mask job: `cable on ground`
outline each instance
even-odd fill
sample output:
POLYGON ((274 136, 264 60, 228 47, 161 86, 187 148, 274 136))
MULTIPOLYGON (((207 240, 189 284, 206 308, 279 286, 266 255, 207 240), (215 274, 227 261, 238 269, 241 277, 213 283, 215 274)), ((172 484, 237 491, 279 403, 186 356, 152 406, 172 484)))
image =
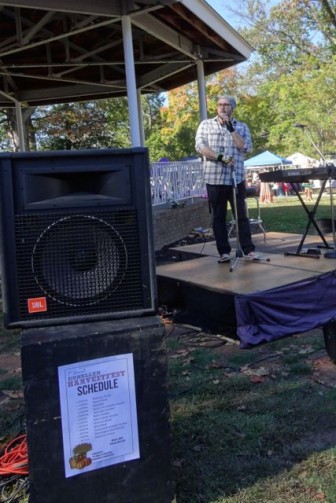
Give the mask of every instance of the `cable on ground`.
POLYGON ((20 435, 8 443, 0 459, 0 475, 6 475, 8 476, 13 474, 24 475, 28 475, 29 472, 28 467, 28 458, 27 439, 26 435, 20 435))

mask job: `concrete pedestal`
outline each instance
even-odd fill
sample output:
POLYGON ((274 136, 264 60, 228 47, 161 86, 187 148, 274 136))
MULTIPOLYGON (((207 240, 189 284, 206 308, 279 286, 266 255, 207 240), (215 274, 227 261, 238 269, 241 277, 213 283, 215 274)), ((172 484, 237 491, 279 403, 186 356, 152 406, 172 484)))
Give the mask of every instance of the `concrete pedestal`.
POLYGON ((30 479, 30 503, 72 503, 81 501, 89 503, 171 503, 174 493, 171 475, 169 409, 167 394, 167 368, 164 336, 165 330, 160 319, 156 316, 141 318, 42 328, 26 329, 22 331, 22 368, 25 398, 30 479), (140 458, 65 478, 58 372, 58 366, 129 353, 133 354, 140 454, 140 458))

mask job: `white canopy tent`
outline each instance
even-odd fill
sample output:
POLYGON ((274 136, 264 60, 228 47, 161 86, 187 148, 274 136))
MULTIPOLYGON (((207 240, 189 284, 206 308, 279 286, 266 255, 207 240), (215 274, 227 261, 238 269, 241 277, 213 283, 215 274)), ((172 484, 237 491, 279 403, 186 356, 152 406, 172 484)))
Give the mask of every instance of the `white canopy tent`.
POLYGON ((306 168, 308 168, 319 165, 319 161, 315 159, 298 152, 296 152, 286 158, 289 160, 294 164, 299 167, 306 168))

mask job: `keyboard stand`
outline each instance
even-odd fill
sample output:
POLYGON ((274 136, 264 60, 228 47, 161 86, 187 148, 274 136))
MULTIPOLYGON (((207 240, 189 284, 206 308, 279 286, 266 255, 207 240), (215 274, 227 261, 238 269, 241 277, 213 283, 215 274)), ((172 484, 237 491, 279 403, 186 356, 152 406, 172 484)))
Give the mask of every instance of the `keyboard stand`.
POLYGON ((287 256, 291 255, 303 257, 319 259, 321 254, 315 253, 309 253, 301 251, 305 240, 312 223, 324 244, 324 246, 319 244, 319 247, 334 248, 328 244, 317 223, 315 220, 315 215, 326 184, 327 180, 324 180, 321 185, 321 187, 317 198, 312 210, 310 211, 296 186, 293 187, 294 192, 295 192, 308 216, 308 220, 306 226, 305 231, 302 237, 296 252, 285 252, 286 257, 287 256))

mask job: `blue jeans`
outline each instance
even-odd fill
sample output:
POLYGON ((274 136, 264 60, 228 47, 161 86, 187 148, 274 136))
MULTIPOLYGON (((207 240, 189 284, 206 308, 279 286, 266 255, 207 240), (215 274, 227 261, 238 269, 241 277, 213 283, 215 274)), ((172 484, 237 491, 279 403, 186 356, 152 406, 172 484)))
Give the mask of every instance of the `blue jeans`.
MULTIPOLYGON (((225 185, 214 185, 206 184, 210 208, 212 214, 213 226, 213 230, 216 242, 218 252, 220 255, 231 252, 231 248, 228 237, 228 232, 226 220, 227 216, 227 206, 229 201, 234 216, 233 195, 233 187, 225 185)), ((239 239, 241 248, 244 254, 248 254, 255 249, 251 236, 251 229, 249 220, 247 216, 247 211, 245 202, 246 192, 245 182, 237 183, 236 194, 236 200, 238 220, 239 239)))

